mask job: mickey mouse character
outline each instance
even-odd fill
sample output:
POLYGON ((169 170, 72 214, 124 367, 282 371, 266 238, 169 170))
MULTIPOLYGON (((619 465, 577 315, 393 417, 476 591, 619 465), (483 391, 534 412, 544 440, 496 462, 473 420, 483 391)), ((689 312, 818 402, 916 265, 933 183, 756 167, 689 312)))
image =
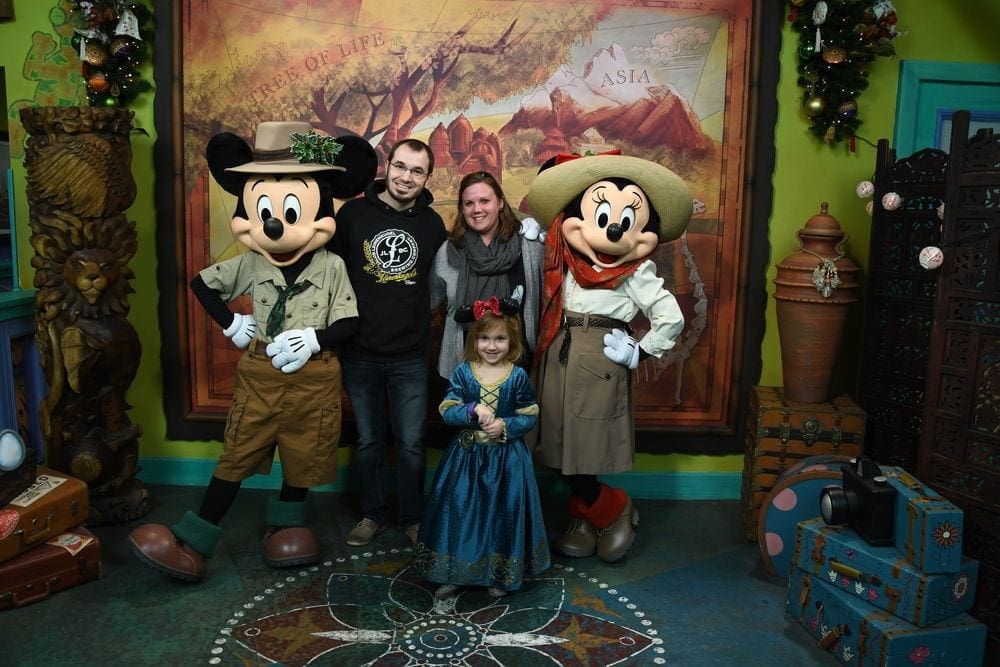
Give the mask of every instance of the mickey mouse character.
POLYGON ((638 515, 625 491, 599 482, 596 475, 630 470, 635 453, 633 372, 642 357, 659 356, 674 346, 685 322, 675 297, 665 287, 650 256, 659 243, 676 239, 684 232, 692 214, 692 198, 685 182, 665 167, 643 159, 613 154, 584 156, 558 156, 544 166, 530 186, 526 199, 531 212, 547 230, 536 376, 540 413, 536 450, 540 462, 559 471, 570 487, 569 528, 553 545, 557 552, 574 557, 596 556, 609 563, 624 557, 634 542, 638 515), (629 324, 640 311, 649 319, 650 329, 638 342, 630 333, 629 324))
POLYGON ((268 499, 263 554, 268 566, 283 567, 315 563, 320 557, 318 538, 305 524, 305 501, 308 489, 335 479, 341 420, 341 371, 336 349, 355 332, 358 317, 355 298, 342 258, 323 248, 336 232, 333 198, 344 199, 358 195, 374 177, 378 160, 370 144, 356 136, 333 138, 316 134, 307 122, 278 122, 259 123, 253 149, 237 135, 222 132, 211 139, 205 152, 209 168, 221 187, 238 198, 230 225, 234 236, 248 251, 202 270, 191 282, 191 289, 205 309, 236 347, 247 350, 237 364, 233 401, 227 420, 224 447, 197 514, 189 511, 175 525, 147 524, 134 529, 128 539, 138 558, 178 580, 201 581, 221 533, 220 522, 235 498, 243 479, 257 473, 268 473, 276 448, 281 459, 283 480, 280 495, 268 499), (245 294, 250 298, 253 314, 232 313, 227 304, 245 294))

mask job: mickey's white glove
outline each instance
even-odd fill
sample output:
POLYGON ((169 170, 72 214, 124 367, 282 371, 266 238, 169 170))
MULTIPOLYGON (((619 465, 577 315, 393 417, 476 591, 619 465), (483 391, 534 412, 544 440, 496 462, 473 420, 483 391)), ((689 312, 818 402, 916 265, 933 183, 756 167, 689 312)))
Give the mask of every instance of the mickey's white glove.
POLYGON ((519 305, 523 304, 524 294, 524 285, 518 284, 512 292, 510 299, 519 305))
POLYGON ((257 329, 257 325, 254 316, 235 313, 233 321, 230 326, 223 331, 224 335, 231 339, 235 346, 240 349, 246 348, 255 337, 257 329))
POLYGON ((528 217, 521 220, 519 233, 528 240, 539 240, 541 235, 543 233, 537 220, 531 217, 528 217))
POLYGON ((274 342, 267 345, 266 352, 271 359, 273 367, 285 373, 292 373, 302 368, 314 353, 320 352, 320 348, 314 328, 310 327, 303 329, 294 329, 285 331, 275 337, 274 342))
POLYGON ((637 369, 639 358, 639 348, 638 341, 624 331, 616 328, 610 333, 605 335, 603 341, 605 346, 603 351, 606 357, 615 363, 625 366, 630 369, 637 369))

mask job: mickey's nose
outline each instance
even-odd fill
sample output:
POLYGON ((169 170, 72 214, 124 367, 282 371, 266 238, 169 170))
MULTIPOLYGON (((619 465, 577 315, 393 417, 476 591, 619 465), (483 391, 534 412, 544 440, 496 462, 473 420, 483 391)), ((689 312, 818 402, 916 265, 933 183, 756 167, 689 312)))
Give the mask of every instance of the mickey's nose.
POLYGON ((275 240, 282 238, 284 225, 280 220, 272 217, 266 220, 263 224, 263 230, 268 239, 275 240))
POLYGON ((616 242, 620 240, 623 235, 623 231, 621 225, 614 223, 608 226, 606 233, 607 238, 612 242, 616 242))

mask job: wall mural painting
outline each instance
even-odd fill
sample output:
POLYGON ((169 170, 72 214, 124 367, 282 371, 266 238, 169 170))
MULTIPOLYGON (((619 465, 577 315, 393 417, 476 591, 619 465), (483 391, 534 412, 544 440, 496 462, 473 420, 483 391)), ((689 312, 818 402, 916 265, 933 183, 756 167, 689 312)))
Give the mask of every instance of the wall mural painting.
MULTIPOLYGON (((385 150, 398 139, 413 135, 430 143, 436 155, 436 169, 428 185, 445 220, 454 219, 457 185, 463 174, 482 169, 498 175, 510 201, 520 203, 541 162, 558 152, 599 152, 613 148, 664 164, 687 180, 694 195, 694 219, 685 237, 657 249, 656 260, 669 287, 680 299, 688 322, 676 348, 662 359, 646 359, 638 370, 638 427, 714 431, 734 429, 733 379, 737 366, 741 311, 737 283, 743 252, 743 177, 746 148, 752 3, 736 0, 620 2, 444 0, 428 3, 389 3, 376 0, 229 2, 202 0, 184 3, 181 16, 184 216, 178 271, 185 285, 199 269, 240 251, 228 228, 234 201, 212 181, 202 154, 209 138, 218 131, 235 131, 251 141, 258 121, 299 118, 330 134, 358 133, 377 147, 384 167, 385 150)), ((237 352, 184 289, 179 292, 181 366, 188 374, 190 419, 223 418, 229 404, 237 352)))

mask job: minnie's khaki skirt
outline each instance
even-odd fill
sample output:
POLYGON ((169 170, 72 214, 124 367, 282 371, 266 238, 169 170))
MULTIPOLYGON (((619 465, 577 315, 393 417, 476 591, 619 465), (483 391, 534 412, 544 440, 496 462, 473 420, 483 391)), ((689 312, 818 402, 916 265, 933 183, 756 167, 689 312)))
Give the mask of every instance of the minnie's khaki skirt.
MULTIPOLYGON (((564 474, 598 474, 628 471, 634 463, 635 439, 632 373, 626 368, 609 360, 603 353, 603 338, 612 328, 583 325, 569 328, 570 341, 565 365, 558 360, 568 330, 563 327, 546 351, 536 374, 535 383, 540 407, 539 426, 532 435, 537 460, 544 465, 560 470, 564 474)), ((576 313, 567 313, 567 317, 580 316, 576 313)))

